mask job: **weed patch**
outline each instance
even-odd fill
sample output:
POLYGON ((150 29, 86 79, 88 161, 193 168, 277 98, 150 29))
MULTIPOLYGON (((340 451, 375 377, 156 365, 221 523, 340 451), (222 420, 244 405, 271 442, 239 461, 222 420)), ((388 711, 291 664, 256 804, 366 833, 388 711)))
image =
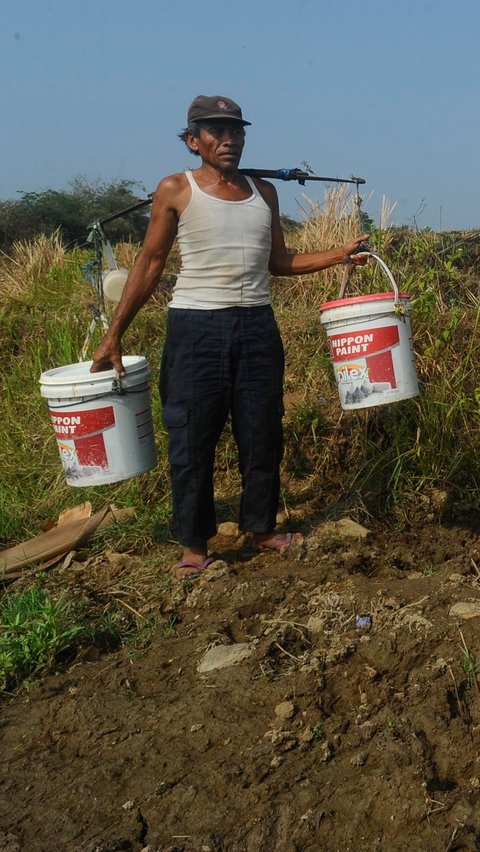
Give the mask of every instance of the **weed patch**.
POLYGON ((33 587, 19 594, 5 594, 0 610, 0 689, 5 690, 32 673, 51 667, 61 654, 73 650, 86 630, 77 623, 72 605, 61 598, 54 600, 41 588, 33 587))

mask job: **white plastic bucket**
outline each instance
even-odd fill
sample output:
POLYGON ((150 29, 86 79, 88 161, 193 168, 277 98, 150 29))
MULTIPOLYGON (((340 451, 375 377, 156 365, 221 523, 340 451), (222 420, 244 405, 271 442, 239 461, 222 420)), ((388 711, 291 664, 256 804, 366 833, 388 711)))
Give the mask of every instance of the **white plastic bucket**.
POLYGON ((124 480, 146 472, 155 466, 157 458, 151 409, 149 382, 151 373, 145 358, 141 356, 123 356, 126 376, 119 378, 114 370, 91 373, 92 360, 44 371, 40 377, 41 395, 47 399, 56 436, 61 460, 67 482, 74 487, 102 485, 124 480))
POLYGON ((326 329, 341 406, 347 411, 387 404, 416 396, 419 392, 412 345, 410 317, 411 305, 408 295, 400 293, 388 268, 376 255, 372 255, 384 268, 393 286, 393 292, 375 294, 342 299, 321 305, 321 321, 326 329))

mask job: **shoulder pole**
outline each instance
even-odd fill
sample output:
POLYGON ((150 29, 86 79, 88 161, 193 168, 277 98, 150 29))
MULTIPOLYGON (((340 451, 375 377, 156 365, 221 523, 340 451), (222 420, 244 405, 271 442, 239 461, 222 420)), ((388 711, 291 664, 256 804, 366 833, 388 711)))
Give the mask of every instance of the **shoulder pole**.
MULTIPOLYGON (((306 181, 320 181, 330 183, 351 183, 357 185, 357 192, 359 185, 365 184, 366 180, 360 177, 352 176, 349 178, 341 178, 318 176, 297 168, 291 169, 279 169, 275 170, 261 169, 247 169, 239 169, 241 174, 251 177, 274 179, 279 179, 285 181, 296 181, 303 187, 306 181)), ((153 200, 154 193, 149 193, 147 199, 140 200, 126 208, 110 215, 95 224, 102 226, 124 215, 151 204, 153 200)))

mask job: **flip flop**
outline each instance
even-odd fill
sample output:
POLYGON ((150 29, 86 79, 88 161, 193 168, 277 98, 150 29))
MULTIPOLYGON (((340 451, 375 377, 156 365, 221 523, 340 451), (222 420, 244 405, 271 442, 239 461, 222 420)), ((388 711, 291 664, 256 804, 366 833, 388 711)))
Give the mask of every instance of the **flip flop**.
POLYGON ((279 534, 273 537, 269 542, 257 545, 259 550, 274 550, 279 552, 294 543, 302 544, 303 540, 303 536, 299 533, 289 533, 291 532, 284 534, 279 534), (301 536, 298 538, 294 538, 294 536, 301 536))
POLYGON ((179 563, 176 568, 176 575, 178 580, 185 580, 197 578, 208 566, 214 562, 213 557, 208 557, 200 564, 194 562, 189 560, 184 560, 179 563))

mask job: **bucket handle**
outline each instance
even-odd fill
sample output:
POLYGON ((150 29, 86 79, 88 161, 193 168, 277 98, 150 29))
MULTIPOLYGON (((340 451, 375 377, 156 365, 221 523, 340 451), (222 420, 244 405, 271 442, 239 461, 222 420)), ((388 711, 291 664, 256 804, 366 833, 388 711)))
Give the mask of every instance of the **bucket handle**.
MULTIPOLYGON (((369 251, 361 253, 374 259, 380 265, 387 276, 392 286, 394 294, 394 310, 397 315, 405 315, 407 311, 404 304, 400 298, 398 287, 391 271, 385 262, 376 253, 369 251)), ((344 298, 346 287, 352 271, 354 267, 350 264, 346 266, 339 294, 339 299, 344 298)))
POLYGON ((126 395, 126 390, 122 384, 121 378, 121 374, 115 369, 115 376, 112 382, 112 392, 121 395, 126 395))

